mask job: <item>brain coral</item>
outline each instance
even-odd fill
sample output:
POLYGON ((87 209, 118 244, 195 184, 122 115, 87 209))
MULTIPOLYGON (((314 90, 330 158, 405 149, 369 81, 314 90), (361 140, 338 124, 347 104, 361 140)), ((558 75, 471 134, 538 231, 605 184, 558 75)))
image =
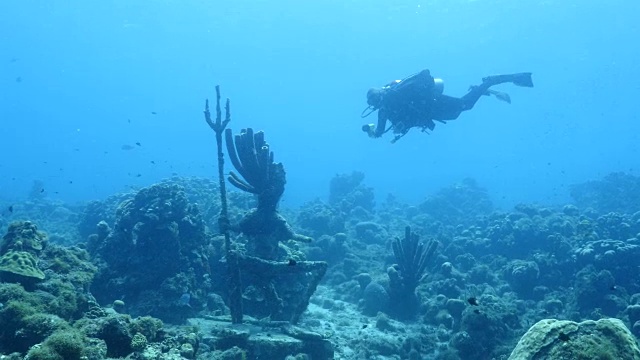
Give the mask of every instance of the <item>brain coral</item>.
POLYGON ((8 273, 13 275, 17 275, 19 280, 36 279, 41 280, 45 278, 45 274, 38 268, 36 258, 30 253, 23 251, 9 251, 0 258, 0 272, 8 273))
POLYGON ((633 336, 620 320, 611 318, 607 318, 596 321, 589 320, 579 323, 564 320, 548 319, 542 320, 532 326, 520 340, 508 360, 539 360, 582 359, 617 359, 640 360, 640 352, 633 336))

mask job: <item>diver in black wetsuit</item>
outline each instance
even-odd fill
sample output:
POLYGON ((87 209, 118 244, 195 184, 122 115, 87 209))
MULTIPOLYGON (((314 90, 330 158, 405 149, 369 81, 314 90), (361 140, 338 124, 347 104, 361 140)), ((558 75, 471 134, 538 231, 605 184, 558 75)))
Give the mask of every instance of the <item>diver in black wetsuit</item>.
POLYGON ((428 70, 424 70, 403 80, 397 80, 388 84, 381 88, 372 88, 367 93, 367 102, 369 106, 363 112, 362 117, 366 117, 378 109, 378 125, 368 124, 361 128, 371 137, 380 137, 392 128, 395 136, 392 142, 396 141, 406 134, 413 127, 420 127, 423 131, 435 129, 434 120, 444 123, 449 120, 457 119, 462 112, 471 109, 482 95, 494 95, 500 100, 510 103, 510 98, 508 94, 489 89, 491 86, 508 82, 524 87, 533 87, 531 73, 520 73, 485 77, 480 85, 470 87, 469 92, 461 98, 454 97, 443 94, 444 84, 441 79, 433 78, 428 70), (391 123, 390 128, 386 127, 387 120, 391 123))

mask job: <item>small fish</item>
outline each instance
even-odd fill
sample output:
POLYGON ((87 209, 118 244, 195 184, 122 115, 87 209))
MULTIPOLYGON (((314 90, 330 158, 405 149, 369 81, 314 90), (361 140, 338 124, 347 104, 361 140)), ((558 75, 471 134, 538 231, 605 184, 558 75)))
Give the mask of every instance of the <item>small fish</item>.
POLYGON ((40 193, 43 193, 45 190, 43 187, 40 191, 40 193))
POLYGON ((13 205, 11 205, 8 207, 8 211, 11 213, 13 213, 13 205))
POLYGON ((123 150, 128 150, 126 151, 130 150, 135 149, 135 147, 128 144, 124 144, 126 145, 122 145, 121 148, 123 150))
POLYGON ((288 266, 293 266, 297 265, 297 264, 296 260, 292 259, 289 259, 288 264, 288 266))
POLYGON ((364 329, 368 327, 368 325, 367 324, 363 324, 362 327, 362 329, 364 329))
POLYGON ((150 163, 155 165, 156 164, 155 161, 151 160, 150 163))
POLYGON ((136 142, 135 145, 140 146, 141 146, 141 143, 140 142, 136 142))
POLYGON ((479 306, 479 303, 476 297, 471 297, 467 299, 467 301, 470 305, 475 306, 479 306))
POLYGON ((137 177, 141 177, 143 175, 139 173, 135 176, 137 177))
POLYGON ((19 77, 16 77, 15 81, 18 83, 22 82, 22 77, 18 76, 19 77))
POLYGON ((153 111, 150 113, 153 115, 157 115, 157 112, 153 111))
POLYGON ((73 181, 71 180, 70 179, 69 184, 73 184, 73 181))
POLYGON ((129 119, 126 120, 128 121, 126 122, 131 123, 131 120, 129 119))

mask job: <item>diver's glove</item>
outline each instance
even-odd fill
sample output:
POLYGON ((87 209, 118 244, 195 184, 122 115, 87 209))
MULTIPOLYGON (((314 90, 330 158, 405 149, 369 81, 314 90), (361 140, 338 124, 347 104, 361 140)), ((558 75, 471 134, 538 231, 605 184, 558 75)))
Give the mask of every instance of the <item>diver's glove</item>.
POLYGON ((375 137, 375 125, 373 124, 366 124, 362 126, 362 131, 366 133, 370 137, 375 137))

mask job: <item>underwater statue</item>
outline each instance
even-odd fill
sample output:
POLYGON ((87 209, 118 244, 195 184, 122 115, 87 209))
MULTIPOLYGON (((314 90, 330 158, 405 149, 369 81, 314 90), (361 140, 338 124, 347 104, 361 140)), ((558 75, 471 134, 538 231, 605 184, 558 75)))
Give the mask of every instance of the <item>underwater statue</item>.
POLYGON ((309 237, 295 233, 289 224, 277 211, 278 202, 283 194, 286 181, 285 171, 283 165, 274 161, 274 155, 264 138, 264 132, 255 132, 250 128, 244 129, 238 134, 234 136, 231 129, 225 129, 230 119, 229 103, 227 99, 225 121, 221 118, 219 87, 216 87, 217 95, 216 120, 212 121, 207 102, 205 113, 205 120, 215 132, 218 146, 218 158, 221 193, 223 205, 219 222, 221 231, 225 236, 226 259, 229 271, 229 303, 234 323, 242 322, 243 311, 254 316, 271 320, 297 322, 309 303, 310 298, 327 269, 327 263, 320 261, 304 261, 304 255, 300 252, 295 252, 285 245, 290 240, 306 242, 313 240, 309 237), (224 131, 228 155, 237 172, 230 172, 228 179, 230 183, 242 191, 256 195, 257 206, 243 217, 238 224, 231 224, 227 214, 223 176, 222 132, 224 131), (230 238, 229 232, 239 233, 245 236, 232 242, 230 238))

